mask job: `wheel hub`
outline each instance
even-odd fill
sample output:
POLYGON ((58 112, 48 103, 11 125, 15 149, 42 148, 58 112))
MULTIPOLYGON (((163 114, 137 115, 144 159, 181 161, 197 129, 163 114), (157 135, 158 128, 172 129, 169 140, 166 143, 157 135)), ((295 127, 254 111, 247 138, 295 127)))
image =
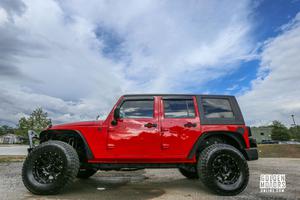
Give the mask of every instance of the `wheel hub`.
POLYGON ((45 184, 51 183, 56 180, 57 180, 58 176, 62 173, 63 169, 63 161, 62 157, 58 154, 54 152, 43 152, 35 161, 33 167, 33 175, 35 179, 36 180, 40 183, 45 184))
POLYGON ((238 166, 238 164, 234 157, 230 156, 232 155, 224 154, 220 154, 213 160, 212 164, 213 168, 213 172, 214 176, 218 182, 223 184, 227 185, 235 183, 238 179, 240 175, 240 170, 238 166))

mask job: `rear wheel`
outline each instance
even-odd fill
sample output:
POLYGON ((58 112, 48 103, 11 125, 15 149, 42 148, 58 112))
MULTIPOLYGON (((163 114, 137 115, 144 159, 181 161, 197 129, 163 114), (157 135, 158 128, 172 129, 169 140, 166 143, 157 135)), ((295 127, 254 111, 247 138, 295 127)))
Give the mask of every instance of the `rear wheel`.
POLYGON ((77 178, 84 179, 86 179, 90 177, 96 173, 97 171, 96 169, 88 168, 82 168, 80 169, 79 170, 77 176, 77 178))
POLYGON ((246 187, 248 183, 249 179, 249 169, 246 161, 242 154, 238 150, 232 146, 225 144, 213 144, 202 151, 199 156, 197 168, 200 179, 207 187, 216 193, 222 195, 236 195, 243 191, 246 187))
POLYGON ((180 173, 184 176, 189 179, 198 179, 199 177, 198 178, 197 168, 193 166, 194 167, 189 167, 179 168, 180 173))
POLYGON ((56 194, 73 182, 78 172, 79 166, 79 159, 77 154, 74 148, 68 144, 60 141, 49 141, 39 145, 30 152, 25 161, 23 165, 22 172, 22 179, 25 186, 29 191, 35 194, 45 195, 50 194, 56 194))

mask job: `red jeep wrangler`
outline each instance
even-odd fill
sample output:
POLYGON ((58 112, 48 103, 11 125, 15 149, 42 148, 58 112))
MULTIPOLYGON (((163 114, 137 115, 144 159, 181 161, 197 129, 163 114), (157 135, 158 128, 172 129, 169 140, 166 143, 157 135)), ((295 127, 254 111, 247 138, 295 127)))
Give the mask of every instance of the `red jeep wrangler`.
POLYGON ((111 170, 155 168, 178 168, 182 175, 190 179, 200 179, 209 188, 217 194, 226 195, 235 195, 241 192, 246 188, 249 178, 249 170, 246 160, 257 160, 258 156, 255 140, 251 138, 250 128, 246 126, 235 97, 231 96, 211 95, 180 95, 149 94, 145 95, 125 95, 120 98, 108 116, 105 121, 97 121, 73 123, 51 126, 39 134, 39 146, 33 146, 33 140, 36 136, 33 131, 29 131, 30 146, 28 155, 23 165, 22 174, 23 183, 29 191, 35 194, 56 194, 68 185, 76 178, 88 178, 100 170, 111 170))

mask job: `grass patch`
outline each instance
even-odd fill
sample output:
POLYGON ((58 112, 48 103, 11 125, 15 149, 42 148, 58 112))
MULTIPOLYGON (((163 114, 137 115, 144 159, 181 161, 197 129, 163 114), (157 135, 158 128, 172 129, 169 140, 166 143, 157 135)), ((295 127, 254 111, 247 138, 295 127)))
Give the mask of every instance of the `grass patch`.
POLYGON ((274 158, 278 157, 293 158, 300 158, 300 145, 298 144, 259 144, 258 147, 259 157, 266 158, 274 158))
POLYGON ((19 162, 24 161, 25 157, 26 158, 25 154, 24 156, 10 155, 0 155, 0 162, 19 162))

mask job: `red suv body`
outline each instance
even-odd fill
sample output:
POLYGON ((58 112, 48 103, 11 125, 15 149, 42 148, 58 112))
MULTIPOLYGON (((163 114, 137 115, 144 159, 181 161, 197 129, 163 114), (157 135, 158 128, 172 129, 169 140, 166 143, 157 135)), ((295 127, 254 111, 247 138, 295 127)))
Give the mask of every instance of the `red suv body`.
POLYGON ((245 189, 249 180, 249 169, 246 160, 256 160, 258 157, 255 140, 249 137, 251 133, 250 128, 246 126, 235 97, 220 95, 176 95, 149 94, 145 95, 125 95, 120 98, 104 121, 80 122, 52 126, 41 132, 39 137, 40 143, 37 147, 33 145, 33 131, 29 131, 29 138, 30 144, 29 153, 23 165, 22 174, 23 184, 34 194, 55 194, 59 192, 76 178, 88 178, 100 170, 137 170, 147 168, 178 168, 181 174, 190 179, 200 179, 209 188, 218 194, 225 195, 236 195, 245 189))
MULTIPOLYGON (((44 136, 53 137, 48 134, 59 134, 69 130, 74 131, 82 138, 85 144, 87 158, 87 162, 92 163, 196 163, 196 149, 202 140, 213 135, 221 135, 229 140, 240 149, 248 160, 257 159, 256 149, 250 149, 249 133, 250 129, 246 127, 237 103, 233 96, 208 95, 123 95, 117 102, 105 120, 101 121, 82 122, 58 125, 53 126, 41 133, 42 141, 44 136), (125 109, 149 109, 145 115, 132 112, 126 116, 126 115, 117 119, 114 125, 114 112, 116 108, 121 108, 127 104, 131 104, 125 109), (225 108, 232 110, 224 112, 226 116, 213 116, 214 113, 210 113, 211 117, 206 118, 204 112, 215 112, 208 110, 213 101, 218 101, 224 104, 225 108), (182 107, 182 102, 190 107, 191 114, 177 112, 185 112, 175 107, 182 107), (208 102, 203 106, 203 101, 208 102), (146 108, 137 106, 149 106, 146 108), (173 104, 174 110, 171 109, 173 104)), ((217 109, 222 109, 219 105, 215 105, 217 109)))

